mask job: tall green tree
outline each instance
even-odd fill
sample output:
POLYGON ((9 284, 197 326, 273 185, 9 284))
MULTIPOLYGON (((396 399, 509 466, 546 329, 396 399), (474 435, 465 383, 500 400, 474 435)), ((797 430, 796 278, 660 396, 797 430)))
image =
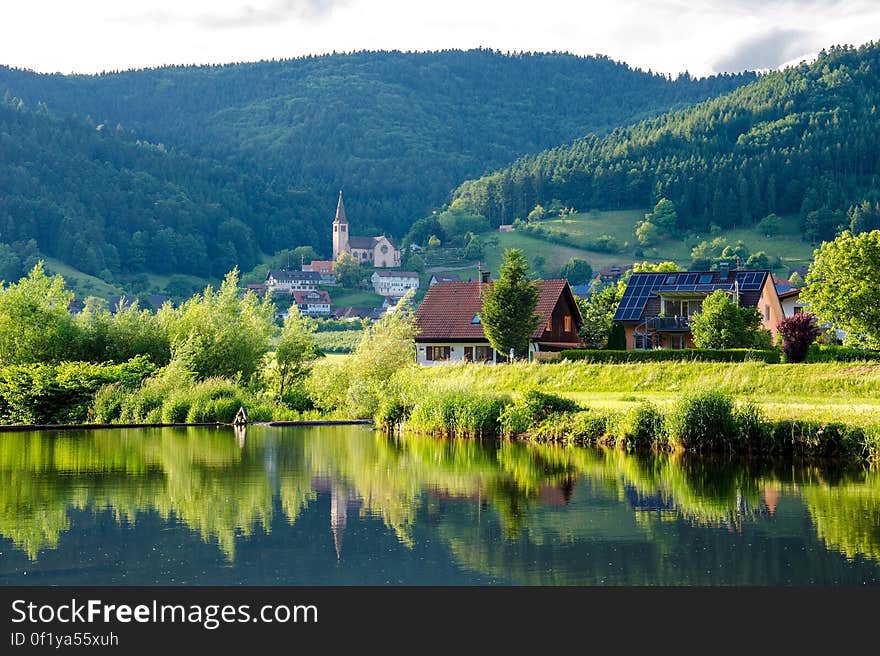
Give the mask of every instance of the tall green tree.
POLYGON ((700 309, 691 319, 691 329, 694 343, 698 348, 707 349, 749 348, 767 346, 766 333, 762 328, 762 318, 757 308, 740 306, 728 293, 722 290, 716 290, 705 298, 700 309))
POLYGON ((335 268, 337 279, 340 285, 347 289, 356 289, 360 283, 362 274, 360 264, 349 253, 341 253, 335 263, 335 268))
POLYGON ((829 322, 847 333, 846 343, 880 349, 880 253, 880 229, 855 235, 847 230, 833 241, 824 243, 814 253, 814 260, 810 267, 806 279, 807 286, 801 291, 800 298, 822 321, 829 322))
POLYGON ((535 313, 539 295, 539 282, 529 279, 530 267, 520 249, 506 249, 498 280, 490 285, 484 290, 482 307, 480 318, 484 332, 492 347, 501 354, 507 355, 512 348, 516 356, 523 356, 527 351, 530 337, 536 330, 541 316, 535 313))
POLYGON ((78 359, 80 346, 75 325, 69 309, 74 294, 67 290, 62 276, 47 276, 42 262, 39 262, 25 278, 7 286, 0 286, 0 364, 47 363, 56 363, 66 359, 78 359))
POLYGON ((567 279, 571 285, 581 285, 589 283, 593 275, 593 270, 589 262, 583 259, 575 258, 570 258, 563 266, 560 273, 561 277, 567 279))
POLYGON ((577 301, 583 320, 579 335, 589 348, 600 349, 608 348, 614 325, 612 321, 627 284, 623 279, 615 283, 606 285, 592 291, 586 299, 578 299, 577 301))
POLYGON ((176 309, 167 304, 159 313, 159 320, 168 332, 171 345, 172 359, 184 365, 199 378, 217 377, 238 378, 247 383, 258 369, 269 348, 269 339, 274 331, 274 306, 268 294, 261 300, 250 291, 241 296, 238 288, 239 276, 237 268, 228 273, 217 292, 210 285, 200 294, 195 295, 176 309))
POLYGON ((275 359, 278 375, 278 398, 283 399, 285 394, 294 385, 303 381, 310 371, 312 364, 321 354, 313 335, 316 328, 313 321, 308 320, 302 316, 296 304, 290 307, 288 315, 284 323, 275 353, 275 359))

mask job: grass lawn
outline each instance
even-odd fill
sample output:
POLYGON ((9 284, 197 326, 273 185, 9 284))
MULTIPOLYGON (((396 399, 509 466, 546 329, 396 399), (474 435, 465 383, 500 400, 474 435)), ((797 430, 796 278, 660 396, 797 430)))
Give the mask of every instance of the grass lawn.
POLYGON ((861 426, 880 425, 880 364, 828 363, 791 365, 771 365, 757 362, 735 363, 705 363, 683 362, 619 364, 593 364, 564 362, 551 364, 524 363, 494 366, 466 364, 423 368, 413 373, 431 386, 486 390, 502 393, 518 394, 532 387, 575 399, 585 406, 600 409, 624 409, 646 399, 659 404, 670 403, 687 393, 697 390, 720 390, 731 394, 740 400, 758 403, 770 419, 811 419, 843 422, 861 426))
POLYGON ((331 287, 330 292, 333 307, 343 307, 347 306, 375 308, 381 306, 383 302, 383 297, 372 292, 362 291, 349 291, 331 287))

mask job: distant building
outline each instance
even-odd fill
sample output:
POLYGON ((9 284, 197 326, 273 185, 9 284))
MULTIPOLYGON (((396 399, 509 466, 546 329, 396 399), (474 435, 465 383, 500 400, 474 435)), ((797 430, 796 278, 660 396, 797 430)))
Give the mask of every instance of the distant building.
POLYGON ((267 284, 257 284, 251 283, 246 285, 246 291, 251 291, 260 296, 262 296, 267 290, 267 284))
POLYGON ((803 312, 804 310, 804 304, 800 302, 799 298, 800 290, 796 288, 792 288, 778 294, 780 300, 782 304, 784 315, 786 317, 790 317, 803 312))
POLYGON ((156 295, 149 295, 143 298, 144 304, 147 309, 151 309, 154 311, 160 310, 164 305, 166 303, 171 301, 170 297, 166 295, 154 294, 156 295))
POLYGON ((324 290, 313 290, 309 291, 294 291, 290 293, 302 315, 313 316, 329 316, 331 312, 331 299, 329 293, 324 290))
POLYGON ((627 271, 628 271, 633 267, 626 267, 619 265, 612 265, 610 266, 604 267, 599 270, 598 275, 599 281, 604 284, 614 283, 621 279, 627 271))
POLYGON ((419 273, 411 271, 382 271, 376 270, 371 277, 371 280, 375 293, 383 296, 395 298, 400 298, 405 295, 408 290, 419 288, 419 273))
POLYGON ((340 191, 336 213, 333 223, 333 257, 335 261, 343 253, 348 253, 357 261, 363 265, 381 268, 392 268, 401 266, 401 254, 395 243, 389 238, 385 236, 369 237, 351 236, 342 198, 342 192, 340 191))
POLYGON ((371 308, 347 306, 339 308, 333 312, 333 317, 340 320, 353 321, 358 321, 364 319, 371 319, 378 318, 378 312, 371 308))
POLYGON ((337 281, 335 269, 335 262, 331 261, 321 261, 313 260, 311 263, 302 265, 302 271, 307 272, 315 272, 321 274, 321 285, 335 285, 337 281))
POLYGON ((266 288, 273 293, 291 293, 295 291, 311 291, 316 289, 321 282, 321 274, 316 272, 308 271, 298 271, 297 270, 279 270, 269 271, 266 280, 266 288))
POLYGON ((509 233, 514 231, 514 226, 511 224, 503 224, 499 225, 498 231, 502 233, 509 233))
POLYGON ((461 282, 460 276, 453 274, 448 274, 438 275, 434 274, 431 278, 429 282, 429 287, 430 287, 438 283, 447 282, 461 282))
POLYGON ((588 283, 589 284, 575 285, 572 286, 572 293, 579 298, 586 298, 591 294, 592 284, 588 283))

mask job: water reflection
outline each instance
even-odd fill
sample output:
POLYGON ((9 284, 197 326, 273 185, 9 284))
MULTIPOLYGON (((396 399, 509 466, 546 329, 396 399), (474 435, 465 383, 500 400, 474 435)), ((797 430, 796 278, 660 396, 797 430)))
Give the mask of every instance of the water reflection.
MULTIPOLYGON (((64 547, 63 538, 86 532, 84 517, 110 513, 120 528, 134 530, 155 513, 165 526, 183 526, 220 550, 228 567, 239 567, 236 548, 266 544, 274 530, 285 545, 295 536, 309 538, 302 547, 312 559, 327 551, 338 570, 332 571, 324 559, 308 576, 349 576, 348 582, 360 582, 367 574, 353 567, 340 573, 347 556, 381 561, 387 579, 420 584, 439 561, 455 573, 451 582, 497 581, 527 584, 874 582, 880 560, 880 482, 877 472, 687 458, 669 455, 635 456, 616 451, 404 436, 388 438, 360 427, 328 427, 292 430, 252 427, 246 433, 224 429, 120 430, 79 433, 17 433, 0 437, 0 535, 35 564, 57 549, 65 554, 65 564, 80 567, 93 555, 64 547), (400 550, 374 548, 378 530, 393 532, 400 550)), ((15 582, 21 566, 4 566, 5 578, 15 582)), ((274 576, 299 581, 303 574, 286 570, 274 576)), ((120 532, 103 540, 123 540, 120 532)), ((4 548, 0 561, 11 557, 4 548)))

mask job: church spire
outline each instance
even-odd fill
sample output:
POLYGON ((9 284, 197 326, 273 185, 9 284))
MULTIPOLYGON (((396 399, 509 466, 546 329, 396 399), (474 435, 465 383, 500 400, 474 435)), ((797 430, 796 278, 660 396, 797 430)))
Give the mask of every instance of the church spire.
POLYGON ((339 192, 339 197, 334 222, 341 223, 347 223, 347 219, 344 206, 342 195, 342 189, 339 192))

